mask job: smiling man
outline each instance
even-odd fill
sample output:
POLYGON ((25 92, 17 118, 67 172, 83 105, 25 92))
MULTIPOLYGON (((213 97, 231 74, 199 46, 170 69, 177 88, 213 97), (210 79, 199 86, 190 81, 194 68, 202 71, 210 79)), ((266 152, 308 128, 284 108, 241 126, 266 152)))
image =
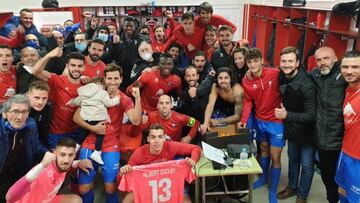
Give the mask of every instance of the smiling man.
POLYGON ((0 119, 0 169, 0 202, 4 202, 5 195, 8 188, 26 173, 30 169, 34 166, 38 158, 43 156, 47 149, 39 142, 37 127, 33 119, 28 118, 30 107, 28 99, 23 95, 14 95, 4 103, 2 111, 2 116, 0 119))
POLYGON ((293 47, 287 47, 280 51, 280 70, 279 81, 283 102, 280 107, 275 109, 275 117, 284 120, 284 135, 288 142, 289 172, 288 179, 288 186, 277 195, 278 199, 285 199, 294 195, 297 195, 296 203, 306 203, 310 189, 314 172, 314 167, 315 147, 313 144, 313 139, 314 125, 316 113, 316 89, 314 84, 311 79, 307 74, 300 66, 299 51, 293 47))
POLYGON ((50 127, 50 132, 48 141, 48 145, 50 149, 54 149, 56 145, 57 141, 65 137, 69 137, 74 138, 80 133, 79 128, 73 121, 72 118, 76 108, 71 106, 65 105, 69 100, 78 96, 77 88, 81 86, 81 77, 84 70, 84 56, 80 53, 74 52, 69 54, 66 66, 68 70, 68 75, 64 75, 60 76, 49 72, 44 69, 45 65, 50 59, 54 57, 58 57, 62 56, 62 52, 61 48, 57 47, 50 52, 37 62, 34 66, 32 72, 35 76, 44 81, 47 81, 49 85, 52 90, 50 96, 53 106, 53 114, 50 127))
POLYGON ((64 181, 67 173, 71 167, 78 167, 86 171, 92 168, 91 162, 88 160, 74 161, 76 155, 75 148, 76 144, 71 138, 64 138, 58 142, 54 154, 47 152, 40 163, 34 167, 23 177, 14 184, 9 190, 6 195, 6 199, 8 203, 17 203, 40 202, 72 203, 82 203, 81 199, 78 195, 70 194, 57 194, 57 193, 64 181))
POLYGON ((209 97, 209 101, 206 107, 203 124, 201 126, 201 133, 204 134, 208 129, 224 124, 230 124, 239 122, 243 106, 243 96, 244 92, 240 84, 234 82, 231 69, 227 67, 219 68, 215 76, 216 84, 213 84, 209 97), (214 109, 217 110, 215 107, 215 103, 221 100, 225 101, 221 107, 223 109, 227 109, 224 111, 234 113, 227 116, 226 114, 224 118, 218 119, 211 119, 212 115, 213 115, 214 109))
POLYGON ((179 97, 182 93, 181 87, 181 79, 177 75, 172 73, 174 65, 172 56, 168 53, 163 53, 165 54, 160 55, 159 62, 159 69, 152 71, 148 73, 144 73, 140 76, 138 80, 128 87, 127 92, 128 95, 131 95, 131 89, 135 84, 135 86, 139 85, 141 90, 141 101, 142 109, 148 112, 157 110, 157 106, 158 100, 161 95, 170 93, 172 90, 176 90, 179 97))

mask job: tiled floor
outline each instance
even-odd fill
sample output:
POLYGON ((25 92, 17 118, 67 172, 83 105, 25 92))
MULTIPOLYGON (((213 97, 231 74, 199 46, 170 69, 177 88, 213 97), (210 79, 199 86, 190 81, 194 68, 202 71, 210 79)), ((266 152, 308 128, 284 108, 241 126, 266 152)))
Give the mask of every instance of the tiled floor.
MULTIPOLYGON (((315 173, 310 193, 308 199, 308 203, 326 203, 326 192, 320 176, 319 174, 315 173)), ((282 172, 279 186, 278 190, 281 190, 286 187, 287 184, 288 162, 286 147, 285 147, 282 154, 282 172)), ((258 189, 254 191, 253 196, 253 203, 264 203, 268 202, 268 190, 267 185, 263 187, 258 189)), ((95 194, 95 203, 105 203, 105 194, 103 189, 103 185, 100 177, 98 176, 96 181, 95 194)), ((279 200, 279 203, 295 203, 296 196, 285 200, 279 200)), ((226 197, 222 197, 222 203, 230 203, 235 202, 239 203, 239 201, 235 201, 230 199, 226 197)), ((213 199, 207 199, 207 203, 213 203, 216 201, 213 199)))

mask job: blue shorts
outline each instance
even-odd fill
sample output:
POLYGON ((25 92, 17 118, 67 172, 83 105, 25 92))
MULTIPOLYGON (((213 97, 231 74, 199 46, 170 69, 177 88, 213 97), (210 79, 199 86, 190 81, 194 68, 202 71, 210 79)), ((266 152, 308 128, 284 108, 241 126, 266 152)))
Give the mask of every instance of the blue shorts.
POLYGON ((338 162, 336 170, 335 180, 339 186, 345 190, 347 199, 350 202, 359 203, 360 201, 360 178, 359 174, 360 168, 360 160, 358 159, 352 158, 342 151, 341 152, 339 156, 338 162))
POLYGON ((252 110, 249 116, 246 126, 249 129, 250 133, 249 138, 252 139, 256 139, 258 131, 258 128, 255 117, 255 112, 252 110))
POLYGON ((93 170, 89 170, 89 174, 87 174, 83 171, 79 169, 79 184, 88 184, 92 182, 95 178, 98 167, 101 166, 102 170, 102 172, 103 178, 105 183, 115 183, 116 181, 116 177, 119 170, 120 152, 102 152, 101 156, 104 163, 102 166, 100 165, 96 162, 90 159, 90 156, 94 150, 91 150, 87 148, 81 148, 79 158, 79 160, 86 159, 87 159, 91 160, 94 168, 93 170))
POLYGON ((49 133, 48 138, 48 143, 49 149, 55 149, 58 142, 60 140, 64 138, 71 138, 75 140, 76 140, 76 137, 80 135, 81 131, 82 130, 78 129, 74 131, 69 133, 61 134, 55 134, 49 133))
POLYGON ((256 139, 256 140, 260 142, 269 142, 272 146, 282 148, 285 144, 284 136, 283 131, 284 131, 284 127, 282 123, 278 123, 267 121, 265 121, 255 118, 258 129, 258 133, 256 139))

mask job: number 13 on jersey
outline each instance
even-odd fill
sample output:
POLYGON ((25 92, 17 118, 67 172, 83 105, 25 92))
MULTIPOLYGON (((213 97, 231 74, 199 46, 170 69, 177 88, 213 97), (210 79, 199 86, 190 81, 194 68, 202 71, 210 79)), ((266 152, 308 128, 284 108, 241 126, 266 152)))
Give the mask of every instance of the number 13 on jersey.
POLYGON ((150 188, 151 186, 152 192, 152 203, 156 203, 169 201, 171 198, 171 191, 170 191, 172 184, 171 180, 168 178, 163 178, 158 181, 156 180, 150 180, 149 183, 150 188))

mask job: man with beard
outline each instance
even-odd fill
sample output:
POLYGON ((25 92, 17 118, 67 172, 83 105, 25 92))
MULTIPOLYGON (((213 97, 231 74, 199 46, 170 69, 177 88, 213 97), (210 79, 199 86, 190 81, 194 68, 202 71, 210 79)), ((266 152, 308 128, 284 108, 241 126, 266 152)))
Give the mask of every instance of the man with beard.
POLYGON ((204 122, 204 114, 206 107, 208 103, 208 99, 214 77, 210 74, 208 78, 207 76, 200 84, 199 81, 199 74, 196 67, 190 66, 185 69, 184 79, 186 83, 183 89, 183 98, 178 99, 176 111, 180 112, 193 117, 198 120, 202 123, 204 122))
POLYGON ((341 78, 340 65, 337 61, 337 58, 333 49, 329 47, 320 47, 315 53, 317 68, 312 71, 311 75, 317 90, 316 100, 317 104, 315 130, 315 142, 319 156, 319 167, 321 171, 321 178, 326 188, 327 196, 327 200, 331 203, 338 202, 339 198, 338 193, 338 186, 334 179, 336 172, 336 165, 341 150, 344 133, 343 106, 347 84, 342 76, 341 78))
MULTIPOLYGON (((90 79, 98 77, 103 77, 104 75, 104 70, 106 66, 107 65, 100 60, 100 59, 103 55, 105 51, 105 44, 102 40, 98 39, 95 39, 89 42, 88 51, 88 56, 85 56, 84 61, 85 65, 84 63, 85 68, 83 73, 82 74, 81 79, 83 83, 87 83, 90 79)), ((66 67, 63 74, 63 75, 67 75, 68 74, 68 70, 66 67)))
POLYGON ((10 97, 16 93, 15 91, 16 87, 16 72, 15 68, 12 64, 14 59, 13 54, 13 50, 9 47, 6 45, 0 45, 0 82, 0 106, 10 97))
POLYGON ((88 160, 74 161, 76 154, 75 148, 76 144, 71 138, 64 138, 57 143, 54 153, 46 152, 41 162, 30 170, 27 174, 16 182, 9 190, 6 195, 6 199, 8 203, 17 203, 40 202, 74 203, 81 203, 82 201, 78 195, 72 194, 61 194, 57 195, 57 193, 64 181, 67 173, 71 167, 80 168, 88 173, 88 169, 92 169, 92 163, 88 160))
POLYGON ((153 66, 158 66, 159 58, 159 53, 153 53, 153 50, 151 46, 148 42, 144 41, 142 41, 138 49, 138 53, 140 57, 139 59, 135 60, 135 63, 131 70, 130 79, 131 83, 132 83, 138 79, 144 70, 147 71, 151 71, 153 66))
POLYGON ((26 47, 21 50, 21 63, 17 63, 16 73, 17 81, 16 88, 16 92, 19 93, 25 93, 27 92, 29 88, 29 84, 33 81, 37 80, 38 79, 31 74, 32 70, 32 68, 39 59, 39 55, 37 50, 31 47, 26 47))
POLYGON ((310 77, 300 66, 299 51, 293 47, 287 47, 280 51, 280 68, 279 81, 283 102, 280 107, 275 108, 275 117, 284 120, 284 135, 288 142, 288 153, 289 163, 288 186, 277 195, 278 199, 285 199, 297 194, 296 203, 306 203, 313 177, 314 171, 314 165, 315 149, 313 142, 314 123, 316 114, 316 100, 313 99, 316 97, 316 91, 315 86, 310 77), (301 175, 300 172, 300 165, 301 167, 301 175))
POLYGON ((159 97, 164 94, 168 94, 172 91, 177 91, 177 95, 180 96, 182 95, 181 84, 181 79, 177 75, 172 73, 174 65, 173 59, 171 55, 166 53, 160 55, 159 64, 159 69, 149 72, 144 73, 139 77, 140 78, 127 88, 127 94, 131 96, 131 88, 135 86, 140 86, 141 92, 141 105, 143 110, 148 112, 157 110, 157 105, 159 97))
POLYGON ((206 107, 204 115, 204 121, 201 127, 201 133, 204 134, 208 129, 224 124, 229 124, 236 123, 240 121, 240 115, 242 111, 243 105, 243 96, 244 92, 240 84, 234 82, 231 69, 226 67, 221 67, 216 73, 215 77, 216 83, 212 85, 211 91, 209 97, 209 101, 206 107), (224 118, 218 119, 211 119, 212 114, 213 116, 214 109, 217 110, 215 107, 215 103, 219 101, 216 100, 223 100, 224 102, 221 108, 226 108, 226 110, 224 118), (233 110, 233 114, 229 113, 233 110))
POLYGON ((344 123, 345 127, 343 144, 341 154, 340 152, 337 168, 335 179, 339 186, 339 190, 340 202, 345 203, 360 202, 359 188, 360 182, 359 174, 360 156, 359 144, 360 118, 360 50, 354 50, 346 53, 341 62, 341 73, 345 80, 349 85, 346 90, 345 98, 343 106, 344 123))
POLYGON ((84 57, 81 53, 75 52, 69 54, 66 66, 68 70, 68 75, 64 75, 60 76, 44 70, 46 64, 52 57, 59 57, 63 54, 61 48, 57 47, 42 58, 34 66, 32 72, 35 76, 42 80, 47 81, 52 91, 50 93, 50 99, 53 105, 53 114, 50 126, 50 131, 48 145, 50 149, 54 149, 58 141, 59 140, 65 137, 75 138, 80 132, 77 125, 73 122, 72 118, 76 108, 71 106, 65 105, 69 100, 78 96, 77 88, 81 86, 81 77, 84 70, 84 57))
POLYGON ((216 72, 218 68, 223 67, 231 67, 233 61, 231 55, 232 57, 232 52, 234 48, 237 44, 231 40, 233 40, 233 31, 231 27, 226 25, 222 26, 220 26, 219 31, 219 39, 220 47, 216 49, 212 55, 211 62, 216 72))
POLYGON ((111 122, 112 123, 107 123, 101 122, 95 125, 91 125, 80 118, 80 108, 76 111, 73 117, 74 122, 84 129, 91 131, 85 140, 80 151, 79 159, 88 159, 95 148, 94 144, 96 141, 96 134, 105 134, 102 146, 102 152, 101 156, 104 162, 101 166, 97 163, 93 161, 94 169, 87 174, 81 171, 79 172, 79 191, 82 197, 84 203, 92 203, 94 200, 94 194, 93 187, 98 167, 100 166, 102 170, 102 175, 104 179, 104 186, 106 194, 106 203, 118 203, 118 194, 116 190, 116 174, 118 173, 120 157, 119 146, 119 139, 121 139, 122 133, 122 122, 125 115, 133 125, 139 125, 141 121, 141 115, 140 92, 138 87, 133 87, 131 91, 135 101, 134 105, 131 99, 118 89, 123 79, 122 68, 114 64, 109 64, 104 71, 104 78, 106 89, 112 99, 116 96, 120 96, 120 104, 107 109, 111 122))
POLYGON ((179 141, 183 143, 189 144, 196 135, 198 127, 200 123, 194 118, 187 115, 181 114, 171 110, 172 108, 172 101, 170 96, 166 95, 160 96, 157 106, 158 111, 153 111, 147 114, 142 116, 142 124, 141 126, 142 130, 146 130, 153 124, 158 123, 164 127, 164 131, 167 136, 169 136, 172 141, 179 141), (187 135, 183 137, 183 127, 187 127, 191 128, 187 135))
POLYGON ((213 69, 210 63, 207 62, 206 56, 205 52, 201 51, 196 51, 192 59, 192 64, 195 68, 196 66, 197 71, 199 74, 199 78, 198 82, 201 83, 209 74, 213 69))

